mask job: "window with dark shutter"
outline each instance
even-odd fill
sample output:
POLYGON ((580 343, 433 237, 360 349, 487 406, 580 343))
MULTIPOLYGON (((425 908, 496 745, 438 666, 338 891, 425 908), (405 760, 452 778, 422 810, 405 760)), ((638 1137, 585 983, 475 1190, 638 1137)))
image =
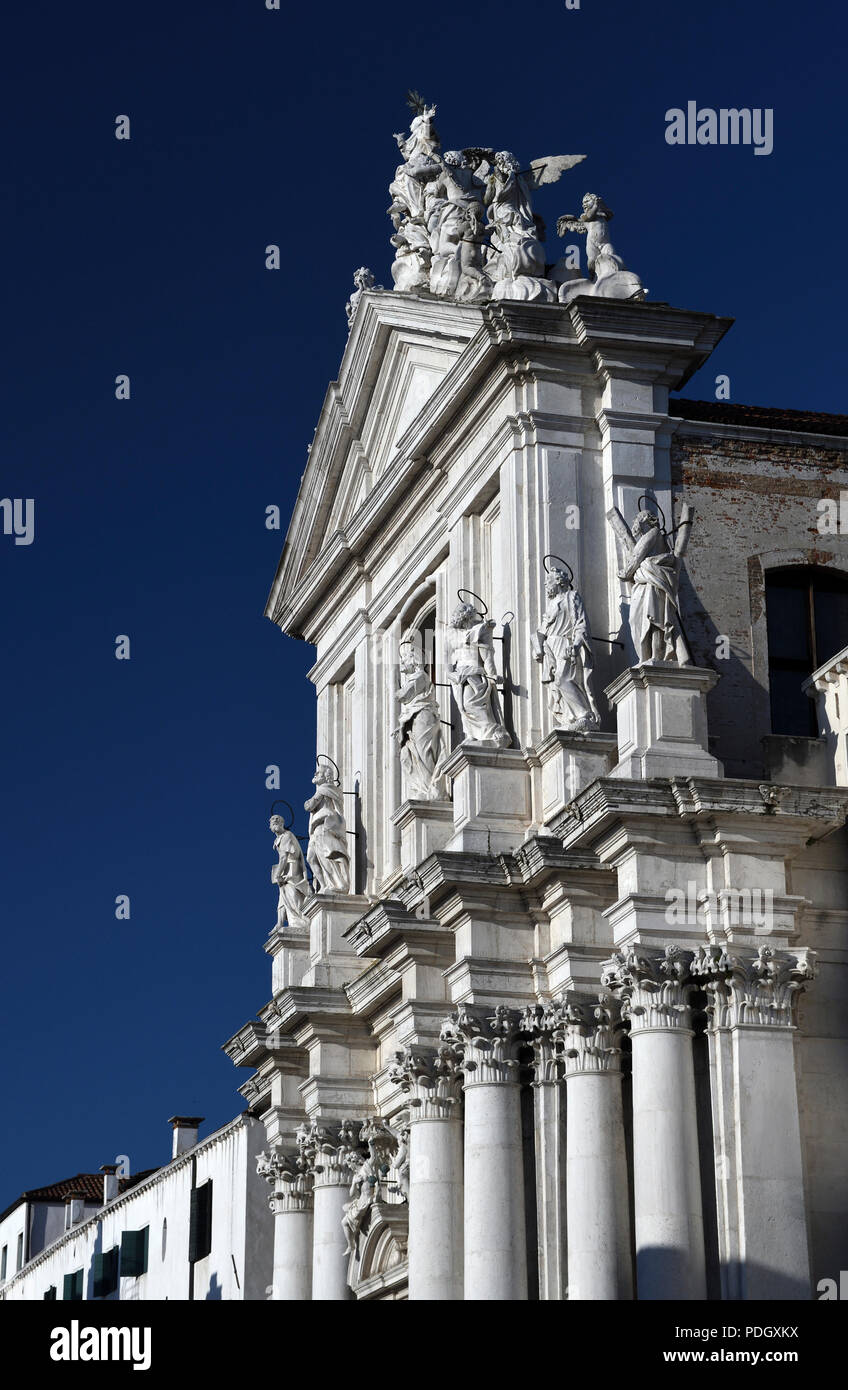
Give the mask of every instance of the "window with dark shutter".
POLYGON ((63 1281, 63 1301, 83 1301, 83 1269, 65 1275, 63 1281))
POLYGON ((205 1183, 191 1191, 189 1247, 189 1262, 193 1264, 208 1255, 211 1250, 212 1222, 212 1180, 210 1179, 205 1183))
POLYGON ((45 1292, 43 1296, 43 1301, 57 1301, 57 1289, 55 1285, 51 1285, 45 1292))
POLYGON ((148 1256, 148 1244, 149 1226, 137 1231, 124 1231, 121 1236, 120 1257, 120 1277, 137 1277, 147 1272, 148 1256))
POLYGON ((772 732, 776 734, 810 736, 817 735, 815 703, 802 691, 803 683, 816 669, 848 644, 848 575, 821 567, 800 566, 772 570, 766 573, 766 607, 772 732))
POLYGON ((93 1265, 93 1293, 95 1298, 104 1298, 115 1292, 118 1286, 118 1259, 119 1251, 117 1246, 105 1252, 95 1254, 93 1265))

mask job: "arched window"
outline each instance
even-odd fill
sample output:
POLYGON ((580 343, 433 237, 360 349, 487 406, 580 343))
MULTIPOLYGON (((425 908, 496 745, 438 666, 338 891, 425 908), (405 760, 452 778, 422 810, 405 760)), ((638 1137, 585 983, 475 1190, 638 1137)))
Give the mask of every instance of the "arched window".
POLYGON ((766 604, 772 732, 776 734, 816 736, 815 704, 802 690, 803 682, 821 665, 848 644, 848 574, 808 565, 770 570, 766 575, 766 604))

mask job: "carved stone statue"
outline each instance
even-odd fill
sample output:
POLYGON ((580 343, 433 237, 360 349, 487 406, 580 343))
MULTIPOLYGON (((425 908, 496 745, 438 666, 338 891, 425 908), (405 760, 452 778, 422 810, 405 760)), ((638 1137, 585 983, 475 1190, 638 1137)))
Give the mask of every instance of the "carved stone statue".
POLYGON ((392 201, 388 211, 395 229, 391 241, 396 253, 392 271, 396 290, 429 289, 429 276, 432 251, 427 227, 428 217, 428 184, 441 174, 443 165, 438 157, 440 142, 433 123, 436 107, 427 105, 417 93, 410 93, 407 101, 414 113, 408 138, 399 133, 394 135, 404 162, 398 167, 389 190, 392 201))
POLYGON ((563 238, 568 232, 587 233, 586 257, 590 278, 582 278, 572 272, 558 274, 559 263, 552 273, 554 279, 561 280, 558 299, 565 304, 580 295, 588 295, 643 301, 647 292, 636 274, 626 270, 623 260, 616 254, 609 240, 608 224, 614 214, 597 194, 587 193, 582 200, 582 212, 578 217, 568 214, 558 218, 557 233, 563 238))
POLYGON ((389 1196, 389 1173, 394 1169, 396 1176, 394 1187, 400 1193, 399 1170, 403 1163, 403 1157, 398 1161, 401 1145, 401 1134, 382 1120, 368 1120, 362 1126, 359 1138, 368 1148, 368 1156, 360 1159, 353 1157, 355 1165, 349 1191, 351 1200, 346 1203, 343 1210, 342 1225, 346 1240, 346 1254, 355 1252, 360 1231, 371 1205, 389 1196))
POLYGON ((278 853, 278 863, 271 875, 279 888, 277 930, 283 929, 287 919, 292 928, 306 929, 309 925, 303 913, 304 904, 312 896, 313 890, 308 880, 304 858, 298 839, 279 815, 273 815, 269 827, 275 836, 274 848, 278 853))
POLYGON ((398 725, 392 732, 398 740, 403 780, 403 798, 410 800, 433 800, 447 798, 446 783, 440 771, 445 752, 439 710, 433 685, 424 668, 420 653, 420 634, 408 631, 401 640, 399 651, 400 684, 395 696, 398 706, 398 725))
POLYGON ((531 206, 531 191, 554 181, 586 156, 557 156, 534 160, 523 170, 512 153, 474 147, 442 153, 433 121, 436 109, 414 92, 408 94, 408 104, 414 112, 409 136, 394 135, 404 161, 396 170, 390 189, 395 260, 391 270, 396 290, 421 291, 468 301, 490 298, 556 301, 558 286, 545 278, 544 228, 531 206), (484 220, 484 207, 488 207, 488 221, 484 220))
POLYGON ((512 739, 503 723, 497 689, 497 678, 492 635, 495 624, 492 620, 481 619, 480 614, 469 603, 461 602, 455 610, 448 625, 447 646, 447 673, 461 717, 465 739, 497 747, 508 747, 512 739))
POLYGON ((629 618, 630 631, 638 662, 670 662, 680 665, 692 664, 692 659, 681 624, 678 593, 681 562, 687 548, 695 509, 684 503, 673 545, 656 515, 646 510, 640 510, 630 529, 616 507, 607 511, 607 518, 621 541, 625 559, 619 577, 632 583, 629 618))
POLYGON ((557 726, 576 732, 584 732, 599 727, 600 718, 592 690, 593 656, 589 641, 586 614, 580 594, 572 588, 570 580, 563 570, 553 567, 547 575, 545 586, 548 600, 541 629, 536 632, 533 644, 533 658, 542 665, 550 708, 557 726))
POLYGON ((332 769, 319 763, 313 781, 317 791, 305 804, 305 809, 309 814, 309 837, 306 858, 313 877, 315 893, 329 892, 348 893, 350 881, 350 863, 348 851, 342 791, 334 782, 332 769))
POLYGON ((442 173, 431 185, 428 200, 428 224, 432 253, 429 287, 432 293, 466 301, 488 298, 491 293, 491 282, 483 267, 485 235, 483 196, 485 185, 475 172, 480 162, 460 151, 447 151, 442 158, 442 173))
POLYGON ((354 272, 353 278, 356 288, 346 303, 346 311, 349 327, 352 327, 356 311, 364 291, 372 289, 382 290, 383 285, 376 285, 373 273, 366 267, 361 267, 354 272))

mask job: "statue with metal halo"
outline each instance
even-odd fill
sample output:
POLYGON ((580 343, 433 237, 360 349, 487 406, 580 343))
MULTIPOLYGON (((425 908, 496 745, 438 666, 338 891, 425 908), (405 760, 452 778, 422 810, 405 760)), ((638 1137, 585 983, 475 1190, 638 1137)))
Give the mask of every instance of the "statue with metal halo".
POLYGON ((293 832, 294 812, 289 803, 280 798, 273 803, 269 827, 275 836, 274 847, 278 854, 278 864, 272 868, 272 882, 278 886, 279 892, 276 928, 281 931, 288 921, 290 926, 300 929, 309 928, 303 909, 313 890, 308 878, 303 853, 297 835, 293 832), (290 818, 287 824, 283 817, 274 813, 274 808, 281 803, 288 808, 290 818))
POLYGON ((498 677, 494 654, 493 639, 494 620, 487 619, 488 608, 480 597, 468 589, 459 589, 457 595, 459 602, 448 623, 446 669, 460 715, 466 740, 501 748, 510 746, 512 739, 503 722, 498 692, 498 677), (461 597, 464 593, 477 601, 478 608, 461 597))
POLYGON ((546 574, 545 586, 547 602, 541 626, 532 637, 532 655, 542 668, 542 681, 546 686, 550 710, 558 727, 574 732, 586 732, 599 728, 600 718, 592 689, 593 660, 585 610, 581 596, 573 586, 573 572, 567 562, 549 553, 542 559, 546 574), (559 565, 548 565, 558 559, 559 565))
POLYGON ((309 836, 306 859, 312 873, 315 892, 348 892, 350 881, 350 862, 347 845, 343 798, 338 767, 327 755, 319 754, 313 779, 317 791, 305 804, 305 809, 309 814, 309 836))

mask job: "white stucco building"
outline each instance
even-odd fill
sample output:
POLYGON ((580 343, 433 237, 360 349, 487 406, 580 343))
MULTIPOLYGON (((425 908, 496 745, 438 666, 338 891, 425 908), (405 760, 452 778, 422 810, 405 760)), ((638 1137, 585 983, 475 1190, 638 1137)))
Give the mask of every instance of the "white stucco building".
POLYGON ((89 1181, 72 1180, 64 1197, 49 1189, 46 1201, 37 1193, 25 1194, 0 1225, 4 1245, 15 1223, 32 1213, 31 1228, 44 1234, 31 1245, 19 1273, 9 1268, 0 1288, 0 1298, 8 1301, 50 1299, 70 1301, 265 1299, 272 1276, 272 1237, 268 1222, 265 1186, 256 1171, 256 1157, 265 1138, 261 1123, 246 1113, 199 1142, 197 1117, 173 1117, 172 1160, 158 1169, 120 1181, 111 1167, 102 1175, 99 1199, 89 1181))

